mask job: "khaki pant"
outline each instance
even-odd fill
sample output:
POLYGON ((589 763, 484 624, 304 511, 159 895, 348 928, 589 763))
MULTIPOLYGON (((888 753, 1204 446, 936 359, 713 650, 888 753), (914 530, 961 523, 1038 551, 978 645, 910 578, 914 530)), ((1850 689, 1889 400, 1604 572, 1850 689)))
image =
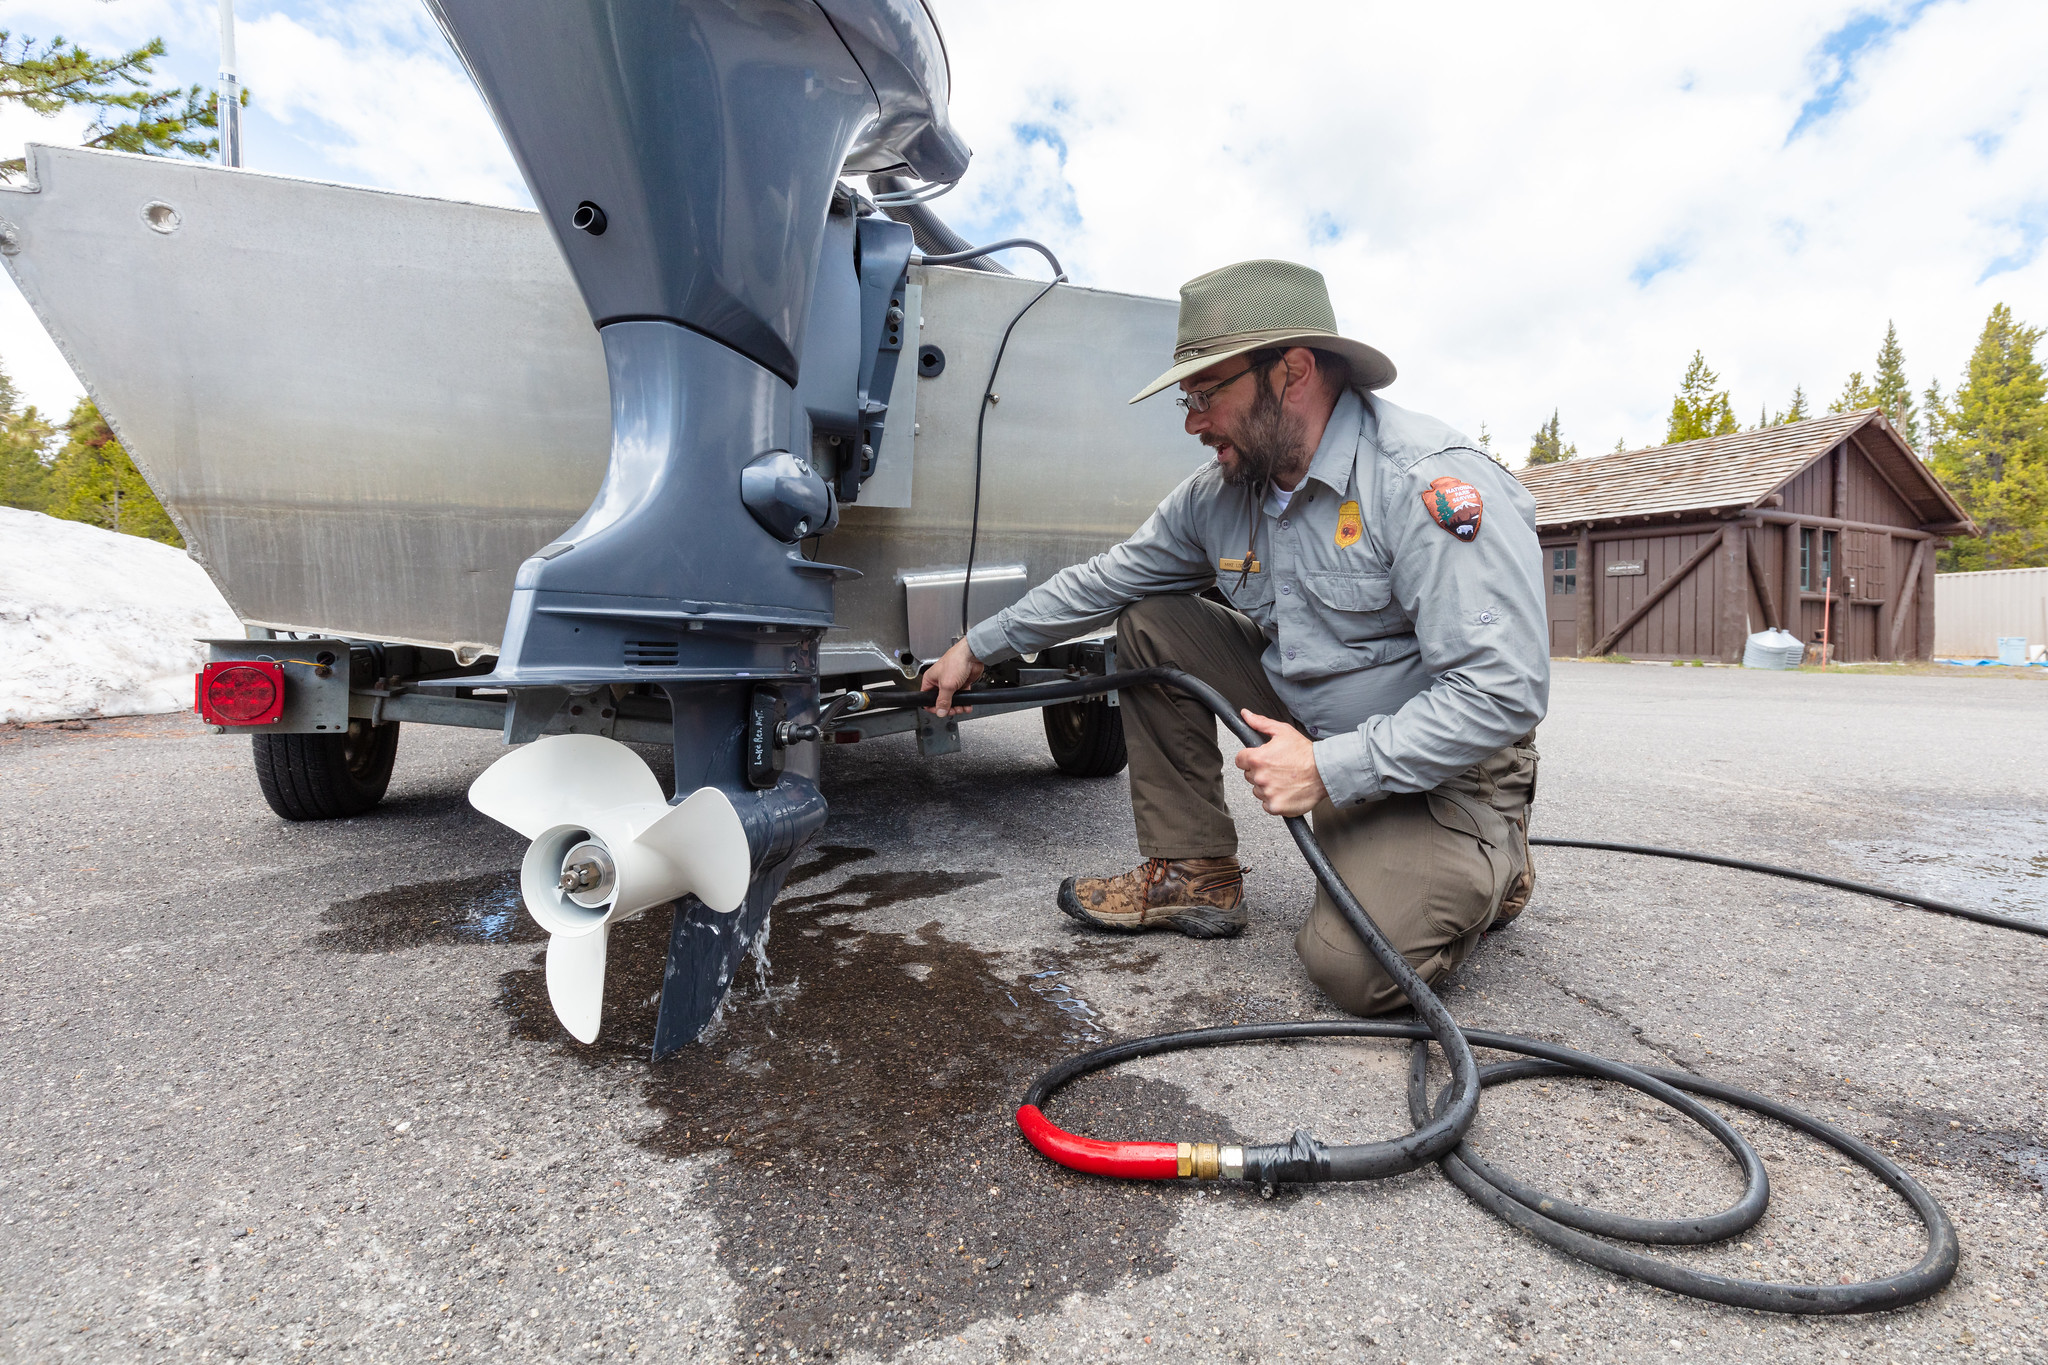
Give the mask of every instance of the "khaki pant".
MULTIPOLYGON (((1323 801, 1312 814, 1313 828, 1330 859, 1383 934, 1433 987, 1465 959, 1506 901, 1525 902, 1534 882, 1525 829, 1538 766, 1533 733, 1425 794, 1400 794, 1340 811, 1323 801)), ((1202 704, 1176 691, 1144 686, 1120 694, 1139 847, 1149 857, 1180 859, 1235 855, 1237 831, 1224 799, 1222 764, 1214 717, 1202 704)), ((1163 595, 1136 602, 1118 620, 1118 665, 1176 667, 1208 681, 1237 707, 1293 722, 1259 662, 1266 642, 1251 620, 1225 606, 1191 595, 1163 595)), ((1404 998, 1319 887, 1314 905, 1294 944, 1311 978, 1342 1008, 1357 1015, 1376 1015, 1402 1006, 1404 998)))

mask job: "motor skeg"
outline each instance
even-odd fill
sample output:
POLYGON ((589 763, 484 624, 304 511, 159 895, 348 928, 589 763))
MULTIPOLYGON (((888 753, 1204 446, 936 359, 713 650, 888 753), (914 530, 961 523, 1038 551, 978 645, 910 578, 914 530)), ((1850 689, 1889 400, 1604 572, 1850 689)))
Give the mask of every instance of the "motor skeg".
POLYGON ((521 895, 528 912, 550 935, 547 962, 548 996, 565 1028, 582 1042, 594 1041, 600 1026, 607 936, 611 925, 685 896, 693 896, 711 910, 729 914, 744 905, 754 865, 752 842, 728 794, 706 785, 672 806, 664 799, 660 783, 642 760, 624 745, 596 735, 548 736, 501 758, 474 781, 468 796, 477 810, 533 839, 521 865, 521 895))

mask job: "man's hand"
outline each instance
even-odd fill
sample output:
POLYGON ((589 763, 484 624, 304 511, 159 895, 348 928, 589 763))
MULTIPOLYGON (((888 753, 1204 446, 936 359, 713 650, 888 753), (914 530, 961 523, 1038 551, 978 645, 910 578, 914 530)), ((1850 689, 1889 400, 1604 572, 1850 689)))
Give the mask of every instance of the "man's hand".
POLYGON ((985 666, 970 652, 966 640, 962 639, 954 644, 944 655, 925 670, 920 680, 920 690, 937 689, 938 695, 935 705, 928 709, 937 716, 971 713, 971 707, 956 707, 951 705, 954 694, 969 687, 983 676, 985 666))
POLYGON ((1308 814, 1327 794, 1315 761, 1312 742, 1292 726, 1256 714, 1247 709, 1240 712, 1247 725, 1268 737, 1266 744, 1242 749, 1235 758, 1236 766, 1243 771, 1263 809, 1270 814, 1286 817, 1308 814))

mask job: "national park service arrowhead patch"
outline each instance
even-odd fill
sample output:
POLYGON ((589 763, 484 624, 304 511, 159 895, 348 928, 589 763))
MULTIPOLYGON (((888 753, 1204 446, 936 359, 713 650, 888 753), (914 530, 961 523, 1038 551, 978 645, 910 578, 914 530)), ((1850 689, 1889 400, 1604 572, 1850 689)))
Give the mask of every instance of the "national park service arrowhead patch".
POLYGON ((1426 507, 1438 524, 1460 541, 1468 543, 1476 539, 1482 521, 1483 505, 1479 492, 1470 484, 1451 476, 1434 479, 1429 488, 1421 494, 1426 507))

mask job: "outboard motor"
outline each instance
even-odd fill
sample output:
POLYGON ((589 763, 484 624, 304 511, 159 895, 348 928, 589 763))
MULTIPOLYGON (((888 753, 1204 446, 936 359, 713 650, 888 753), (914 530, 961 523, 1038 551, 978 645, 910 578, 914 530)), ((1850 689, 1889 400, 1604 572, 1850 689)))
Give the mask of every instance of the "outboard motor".
POLYGON ((673 713, 677 800, 670 806, 639 756, 598 732, 549 735, 499 761, 471 789, 475 806, 533 839, 521 876, 527 908, 549 932, 549 996, 568 1031, 587 1042, 598 1032, 609 925, 678 897, 657 1028, 656 1057, 696 1038, 713 1017, 740 959, 756 944, 795 854, 826 817, 818 789, 818 649, 842 569, 806 557, 800 544, 831 530, 874 466, 903 332, 902 293, 912 246, 910 228, 860 208, 841 175, 892 171, 947 183, 964 174, 970 153, 948 125, 946 55, 930 12, 912 0, 427 0, 490 107, 601 333, 609 372, 614 440, 606 479, 584 517, 520 566, 496 672, 461 683, 509 689, 507 741, 530 739, 566 711, 596 719, 627 689, 660 688, 673 713))

